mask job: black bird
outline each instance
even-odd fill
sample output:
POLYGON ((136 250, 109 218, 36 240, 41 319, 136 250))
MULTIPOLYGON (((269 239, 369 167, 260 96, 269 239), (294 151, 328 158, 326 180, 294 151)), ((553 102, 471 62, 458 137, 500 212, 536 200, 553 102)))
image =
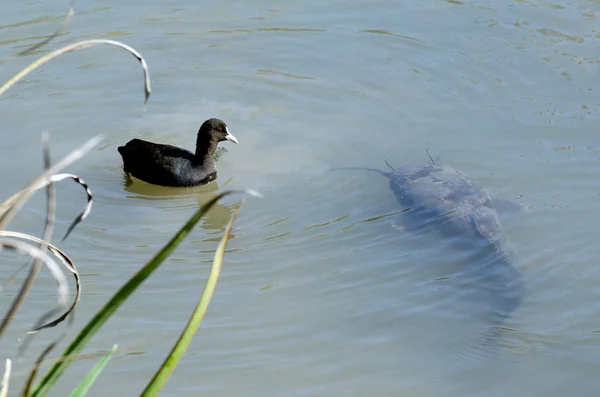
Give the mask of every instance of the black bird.
POLYGON ((186 187, 209 183, 217 178, 217 173, 214 156, 219 142, 228 140, 237 144, 238 140, 230 134, 225 122, 219 119, 211 118, 203 123, 198 132, 195 153, 171 145, 159 144, 139 139, 133 139, 123 146, 117 147, 124 164, 124 171, 139 179, 151 184, 166 186, 186 187))

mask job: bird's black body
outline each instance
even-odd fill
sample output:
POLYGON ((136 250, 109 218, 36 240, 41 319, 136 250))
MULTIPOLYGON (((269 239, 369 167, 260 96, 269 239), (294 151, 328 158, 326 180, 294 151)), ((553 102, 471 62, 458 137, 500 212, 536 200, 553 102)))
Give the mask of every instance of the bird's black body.
POLYGON ((139 139, 133 139, 123 146, 117 148, 123 159, 125 172, 148 183, 165 186, 186 187, 209 183, 217 178, 217 172, 214 157, 219 141, 229 140, 237 143, 237 139, 230 134, 224 122, 217 119, 210 119, 202 124, 198 133, 195 153, 171 145, 159 144, 139 139))

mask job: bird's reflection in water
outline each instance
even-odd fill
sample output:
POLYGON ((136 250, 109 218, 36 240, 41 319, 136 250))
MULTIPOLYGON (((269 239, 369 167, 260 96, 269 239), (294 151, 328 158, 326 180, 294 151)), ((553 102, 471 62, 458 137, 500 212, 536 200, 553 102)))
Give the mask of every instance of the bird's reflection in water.
MULTIPOLYGON (((149 184, 128 176, 124 176, 124 190, 135 194, 128 197, 135 199, 146 200, 175 200, 182 204, 175 204, 172 208, 192 208, 197 209, 216 196, 221 187, 225 187, 230 183, 232 179, 227 180, 221 185, 216 181, 203 185, 186 188, 175 188, 149 184), (192 204, 185 198, 191 198, 193 197, 197 200, 197 204, 192 204)), ((222 204, 222 199, 207 212, 200 223, 200 227, 206 230, 212 230, 215 234, 224 231, 233 211, 241 205, 241 200, 229 205, 222 204)))

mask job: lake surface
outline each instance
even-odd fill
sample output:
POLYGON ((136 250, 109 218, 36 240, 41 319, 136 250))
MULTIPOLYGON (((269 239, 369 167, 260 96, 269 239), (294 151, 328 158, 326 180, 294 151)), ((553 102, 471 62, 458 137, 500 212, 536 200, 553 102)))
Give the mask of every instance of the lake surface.
MULTIPOLYGON (((18 190, 42 169, 40 133, 48 130, 55 160, 98 133, 107 135, 103 145, 68 169, 90 183, 95 199, 92 215, 61 245, 82 272, 83 292, 71 337, 137 269, 171 237, 199 205, 224 188, 254 188, 265 198, 247 200, 237 221, 215 296, 197 336, 161 394, 167 396, 326 396, 588 396, 597 395, 600 363, 599 183, 600 45, 600 1, 364 1, 192 1, 162 2, 106 0, 76 3, 76 15, 65 33, 42 51, 1 64, 2 82, 46 52, 83 38, 111 38, 135 47, 149 62, 153 92, 147 105, 143 106, 142 73, 134 58, 115 47, 96 47, 65 55, 35 71, 1 98, 3 198, 18 190), (517 200, 529 209, 524 214, 502 218, 504 228, 516 250, 527 291, 524 301, 503 326, 501 341, 502 366, 491 363, 474 343, 485 324, 485 304, 458 299, 450 280, 462 258, 438 239, 398 231, 392 214, 400 209, 382 176, 364 171, 329 171, 333 167, 354 166, 385 168, 385 158, 393 165, 428 162, 427 148, 434 158, 467 173, 497 197, 517 200), (135 137, 192 148, 199 125, 211 116, 224 119, 241 144, 222 143, 227 150, 218 163, 217 182, 193 189, 170 189, 126 182, 116 147, 135 137)), ((123 350, 106 368, 89 395, 135 395, 141 391, 178 336, 206 280, 213 253, 233 208, 243 197, 226 198, 92 340, 85 352, 109 349, 116 342, 123 350)), ((0 57, 10 56, 48 35, 61 25, 68 2, 7 1, 0 16, 0 57)), ((45 273, 2 342, 3 356, 15 357, 19 338, 55 300, 53 283, 45 273)), ((58 185, 58 237, 86 203, 83 189, 68 181, 58 185)), ((44 194, 40 191, 10 227, 40 235, 44 220, 44 194)), ((27 374, 27 365, 60 329, 37 335, 23 360, 15 363, 14 394, 27 374)), ((95 362, 96 357, 71 366, 51 395, 66 396, 95 362)), ((23 274, 6 287, 2 304, 7 307, 23 274)), ((1 265, 6 276, 24 262, 12 256, 1 265)))

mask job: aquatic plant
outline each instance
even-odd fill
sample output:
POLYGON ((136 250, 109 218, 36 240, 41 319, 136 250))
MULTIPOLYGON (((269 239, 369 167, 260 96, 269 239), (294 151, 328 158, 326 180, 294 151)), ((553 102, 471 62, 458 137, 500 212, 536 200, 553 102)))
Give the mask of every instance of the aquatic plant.
MULTIPOLYGON (((31 329, 20 348, 20 352, 25 350, 31 338, 47 328, 54 327, 66 320, 68 327, 72 327, 72 314, 81 297, 81 281, 74 263, 60 248, 50 242, 53 236, 56 210, 55 183, 67 179, 73 180, 85 189, 88 200, 83 210, 71 224, 62 240, 66 239, 78 224, 86 219, 92 208, 93 198, 91 188, 77 175, 59 172, 87 154, 103 140, 101 136, 95 136, 53 165, 51 161, 49 136, 42 132, 44 171, 21 190, 0 204, 0 250, 13 250, 28 256, 33 260, 28 273, 0 324, 0 338, 20 308, 43 265, 47 268, 57 283, 57 307, 44 314, 31 329), (9 223, 35 192, 45 188, 47 198, 46 217, 42 238, 8 230, 9 223), (66 276, 56 259, 74 276, 76 287, 75 299, 68 305, 69 287, 66 276)), ((173 252, 211 208, 222 198, 233 193, 259 194, 250 190, 238 191, 230 190, 218 194, 199 208, 170 240, 118 290, 81 330, 38 382, 34 385, 39 368, 66 333, 50 343, 39 355, 22 389, 22 396, 44 396, 49 392, 73 360, 85 358, 81 353, 86 344, 136 290, 173 252)), ((222 266, 225 251, 233 225, 241 206, 233 212, 215 253, 209 276, 189 320, 172 349, 142 392, 142 396, 154 396, 160 391, 182 356, 203 319, 215 289, 222 266)), ((147 65, 143 57, 132 48, 118 41, 98 39, 77 42, 60 48, 41 57, 23 69, 0 87, 0 96, 30 72, 61 55, 100 44, 120 47, 133 55, 141 64, 144 74, 145 104, 150 96, 150 78, 147 65)), ((116 344, 99 361, 72 392, 70 396, 84 396, 118 349, 116 344)), ((26 55, 46 45, 65 30, 74 13, 72 2, 63 24, 57 31, 40 42, 20 52, 16 56, 26 55)), ((13 361, 8 357, 0 389, 0 397, 7 396, 13 361)))

